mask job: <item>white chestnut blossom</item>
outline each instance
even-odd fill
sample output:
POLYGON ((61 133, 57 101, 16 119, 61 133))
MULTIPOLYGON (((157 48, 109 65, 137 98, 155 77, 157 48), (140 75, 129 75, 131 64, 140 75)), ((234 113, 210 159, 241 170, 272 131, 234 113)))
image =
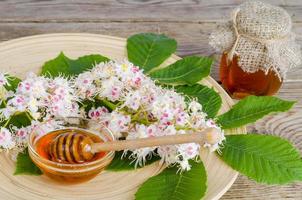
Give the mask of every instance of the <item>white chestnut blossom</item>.
POLYGON ((192 113, 190 114, 195 114, 201 112, 202 112, 202 105, 196 101, 194 100, 190 102, 188 106, 188 110, 192 113))
POLYGON ((26 139, 32 130, 39 131, 39 134, 45 134, 61 125, 52 123, 54 117, 85 116, 105 124, 113 133, 117 139, 122 137, 128 140, 180 134, 194 134, 211 127, 219 132, 215 135, 207 135, 206 142, 202 144, 191 143, 187 144, 159 146, 145 148, 124 150, 131 153, 130 158, 133 158, 136 166, 142 166, 151 156, 156 155, 160 157, 163 164, 180 166, 180 170, 190 170, 189 160, 197 158, 201 148, 207 147, 212 151, 217 150, 224 139, 224 133, 202 110, 202 105, 194 99, 187 103, 184 96, 171 89, 166 89, 156 85, 154 81, 143 73, 138 67, 126 60, 104 62, 97 64, 90 70, 69 79, 62 77, 50 78, 36 75, 31 73, 19 85, 15 93, 6 91, 4 87, 8 83, 6 74, 0 74, 0 100, 5 102, 6 106, 0 110, 0 115, 5 124, 16 114, 25 112, 32 122, 31 126, 19 128, 7 126, 10 130, 2 126, 0 136, 0 148, 9 149, 15 146, 19 147, 26 146, 26 139), (86 102, 93 103, 88 112, 86 102), (48 123, 40 123, 46 121, 48 123))
POLYGON ((106 118, 107 114, 108 116, 109 111, 106 107, 102 106, 103 107, 99 107, 95 109, 96 108, 92 108, 88 113, 88 117, 94 120, 100 121, 106 118))
POLYGON ((123 84, 118 78, 114 76, 102 81, 102 86, 98 92, 101 98, 106 98, 111 101, 113 101, 122 100, 119 98, 121 98, 123 90, 123 84))
POLYGON ((95 96, 97 91, 97 87, 93 84, 94 79, 93 74, 92 72, 85 72, 80 74, 79 75, 75 81, 74 86, 76 89, 76 93, 80 99, 84 100, 85 99, 91 99, 95 96))
POLYGON ((161 161, 159 162, 164 163, 168 165, 171 165, 179 162, 178 151, 178 149, 176 145, 168 145, 164 146, 160 146, 157 148, 157 152, 160 157, 161 157, 161 161))
POLYGON ((31 125, 25 127, 21 127, 19 128, 15 126, 11 127, 10 129, 13 135, 13 139, 15 143, 15 149, 18 151, 16 152, 21 152, 27 147, 27 143, 28 141, 29 135, 33 130, 37 123, 36 121, 32 121, 31 125))
POLYGON ((25 80, 20 83, 13 97, 8 99, 6 103, 6 107, 0 110, 0 114, 7 119, 11 116, 19 112, 27 112, 35 119, 40 119, 44 117, 48 118, 54 116, 59 117, 76 116, 79 112, 77 103, 78 99, 74 93, 74 89, 71 85, 70 81, 62 77, 57 77, 53 79, 40 76, 30 73, 25 80))
MULTIPOLYGON (((101 108, 93 108, 88 115, 90 118, 105 122, 110 130, 112 130, 116 137, 126 136, 126 139, 131 139, 144 138, 168 135, 183 134, 192 134, 203 130, 208 127, 213 127, 213 121, 209 121, 206 114, 202 112, 202 108, 201 104, 194 100, 187 104, 184 97, 171 89, 164 89, 157 85, 148 77, 144 75, 142 70, 125 60, 123 61, 111 61, 107 63, 101 63, 97 65, 89 72, 85 72, 85 76, 90 73, 89 78, 93 77, 95 79, 88 82, 92 83, 91 88, 97 88, 96 96, 101 99, 106 99, 112 102, 121 102, 113 112, 109 114, 100 112, 101 108), (97 118, 95 112, 99 114, 97 118)), ((131 157, 136 159, 136 165, 142 165, 148 157, 156 152, 162 159, 161 161, 167 164, 177 164, 184 170, 191 169, 188 160, 197 157, 201 148, 200 144, 191 143, 190 144, 163 146, 165 147, 144 148, 132 150, 127 150, 132 152, 131 157)), ((223 132, 216 124, 215 127, 221 134, 217 144, 210 144, 205 142, 201 147, 207 147, 211 150, 216 150, 224 138, 223 132)), ((84 75, 77 77, 82 80, 84 75)), ((80 80, 75 79, 77 83, 80 80)))
POLYGON ((187 160, 195 158, 199 153, 200 146, 198 144, 194 143, 188 143, 186 144, 182 144, 178 146, 178 151, 180 155, 181 155, 183 159, 187 160))
MULTIPOLYGON (((147 127, 144 125, 136 125, 129 133, 127 137, 126 138, 127 140, 131 140, 135 139, 144 138, 154 137, 155 136, 151 133, 154 132, 155 134, 154 130, 155 126, 147 127)), ((146 162, 146 158, 149 156, 152 156, 153 152, 156 148, 157 147, 148 147, 144 148, 136 149, 131 149, 129 150, 133 152, 132 153, 131 157, 135 159, 136 161, 135 166, 142 166, 146 162)))
POLYGON ((131 119, 131 118, 129 115, 125 115, 117 112, 115 111, 114 111, 108 115, 105 119, 107 120, 108 127, 113 133, 117 138, 122 136, 123 131, 124 132, 128 132, 129 130, 131 119))
POLYGON ((9 76, 8 75, 4 73, 0 73, 0 105, 2 104, 3 100, 5 100, 10 97, 12 96, 12 92, 8 91, 5 87, 6 86, 10 86, 9 82, 8 81, 9 76))
POLYGON ((12 134, 9 130, 3 127, 1 127, 0 130, 0 148, 3 149, 11 149, 15 146, 15 142, 13 141, 12 134))
POLYGON ((5 85, 9 85, 7 78, 7 75, 4 73, 0 73, 0 87, 4 87, 5 85))

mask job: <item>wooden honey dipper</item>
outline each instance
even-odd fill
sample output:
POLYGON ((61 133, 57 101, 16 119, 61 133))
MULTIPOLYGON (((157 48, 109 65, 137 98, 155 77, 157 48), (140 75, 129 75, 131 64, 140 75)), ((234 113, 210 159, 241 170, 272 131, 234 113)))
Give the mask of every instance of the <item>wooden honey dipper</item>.
POLYGON ((102 143, 94 143, 92 139, 87 135, 75 132, 69 132, 59 135, 50 143, 49 148, 49 153, 51 160, 56 161, 68 163, 81 163, 90 161, 94 156, 97 152, 118 151, 126 149, 136 149, 146 147, 150 147, 166 145, 170 145, 188 143, 197 143, 201 144, 206 143, 211 144, 215 144, 220 140, 220 135, 216 128, 208 128, 198 133, 188 134, 175 135, 163 136, 148 138, 144 138, 132 140, 122 140, 110 141, 102 143))

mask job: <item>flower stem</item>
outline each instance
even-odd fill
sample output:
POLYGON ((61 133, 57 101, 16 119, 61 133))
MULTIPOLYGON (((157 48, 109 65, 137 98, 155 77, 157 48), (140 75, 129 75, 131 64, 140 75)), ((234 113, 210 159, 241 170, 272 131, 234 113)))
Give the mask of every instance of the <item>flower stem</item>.
POLYGON ((29 112, 25 112, 25 114, 30 121, 33 120, 34 120, 34 119, 30 113, 29 112))
POLYGON ((111 102, 105 99, 102 99, 98 97, 97 96, 98 100, 102 101, 100 102, 102 103, 107 107, 112 110, 115 110, 116 109, 118 105, 114 104, 111 102))
POLYGON ((106 106, 112 110, 115 110, 117 106, 117 105, 114 104, 109 101, 108 101, 105 99, 101 99, 101 101, 104 105, 105 103, 105 107, 106 106))
POLYGON ((6 122, 2 127, 6 128, 7 127, 9 123, 12 118, 11 115, 6 122))
POLYGON ((175 129, 178 130, 194 130, 194 129, 187 126, 175 126, 175 129))

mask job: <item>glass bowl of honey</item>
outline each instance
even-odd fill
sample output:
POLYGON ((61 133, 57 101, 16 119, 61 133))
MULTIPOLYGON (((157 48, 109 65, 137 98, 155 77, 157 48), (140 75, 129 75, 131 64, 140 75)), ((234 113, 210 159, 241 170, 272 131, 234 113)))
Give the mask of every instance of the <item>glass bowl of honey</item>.
POLYGON ((114 157, 114 151, 106 152, 101 152, 88 156, 84 153, 78 150, 78 146, 81 146, 87 140, 97 143, 105 142, 115 140, 112 132, 101 123, 95 121, 82 118, 73 117, 63 118, 52 119, 37 125, 33 130, 29 137, 28 149, 30 157, 35 164, 40 168, 44 175, 63 184, 72 183, 70 184, 85 182, 95 177, 107 167, 110 164, 114 157))

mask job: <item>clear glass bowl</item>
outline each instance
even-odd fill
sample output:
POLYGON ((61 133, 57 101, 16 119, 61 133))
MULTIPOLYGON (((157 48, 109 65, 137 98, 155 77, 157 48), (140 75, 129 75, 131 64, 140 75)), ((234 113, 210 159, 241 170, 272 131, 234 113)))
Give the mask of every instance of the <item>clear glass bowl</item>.
POLYGON ((36 126, 32 132, 29 137, 28 149, 30 157, 33 161, 42 171, 45 175, 51 178, 64 184, 67 183, 79 183, 87 181, 93 178, 101 172, 110 164, 114 157, 114 151, 108 152, 102 157, 94 161, 84 163, 80 164, 72 164, 60 163, 49 160, 43 157, 38 153, 37 154, 36 144, 39 139, 50 132, 64 129, 83 130, 90 133, 98 136, 105 142, 114 140, 114 136, 110 130, 102 125, 102 124, 95 121, 86 119, 73 117, 68 118, 52 119, 36 126))

